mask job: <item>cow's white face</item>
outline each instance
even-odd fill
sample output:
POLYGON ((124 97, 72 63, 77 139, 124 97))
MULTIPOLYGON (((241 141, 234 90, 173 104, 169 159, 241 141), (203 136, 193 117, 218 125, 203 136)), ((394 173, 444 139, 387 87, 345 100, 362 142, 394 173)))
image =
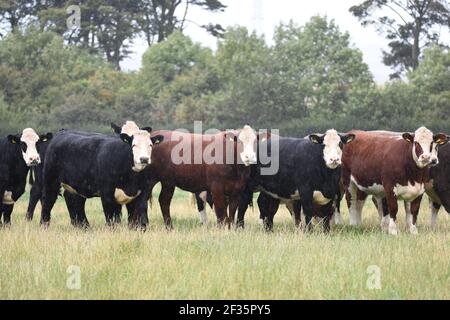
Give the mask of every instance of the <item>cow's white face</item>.
POLYGON ((124 133, 120 135, 123 140, 131 145, 132 149, 133 157, 134 164, 132 168, 134 172, 139 172, 145 169, 145 167, 151 163, 151 156, 152 148, 153 144, 150 138, 150 133, 144 130, 140 130, 135 132, 131 137, 124 133))
MULTIPOLYGON (((151 157, 152 151, 154 144, 159 144, 164 140, 164 136, 158 135, 151 138, 150 133, 152 131, 152 127, 147 127, 140 129, 134 121, 127 121, 121 128, 120 135, 123 140, 131 145, 133 153, 134 165, 132 169, 136 172, 142 171, 145 167, 151 163, 151 157)), ((118 128, 116 125, 112 124, 114 131, 117 132, 118 128)))
POLYGON ((438 146, 444 144, 448 142, 448 136, 441 134, 434 135, 430 130, 424 127, 418 128, 414 134, 406 133, 403 134, 403 138, 408 142, 413 143, 412 152, 412 156, 416 164, 420 168, 424 168, 437 165, 439 163, 438 156, 438 146))
POLYGON ((238 141, 242 144, 243 150, 240 154, 241 159, 245 166, 249 166, 249 165, 257 163, 256 144, 257 137, 253 130, 249 125, 245 125, 238 135, 238 141))
POLYGON ((336 130, 328 130, 325 134, 323 144, 324 144, 323 157, 327 167, 331 169, 334 169, 341 165, 342 159, 341 139, 336 130))
POLYGON ((31 166, 40 165, 41 161, 39 154, 37 150, 37 142, 39 141, 39 137, 34 130, 30 128, 27 128, 23 130, 20 140, 21 144, 22 155, 25 162, 27 166, 31 166))
POLYGON ((335 169, 342 164, 342 152, 343 145, 349 143, 354 140, 355 136, 353 134, 349 134, 344 136, 339 134, 336 130, 332 129, 327 131, 324 135, 310 135, 309 137, 312 142, 318 144, 324 144, 323 153, 323 158, 327 167, 330 169, 335 169))

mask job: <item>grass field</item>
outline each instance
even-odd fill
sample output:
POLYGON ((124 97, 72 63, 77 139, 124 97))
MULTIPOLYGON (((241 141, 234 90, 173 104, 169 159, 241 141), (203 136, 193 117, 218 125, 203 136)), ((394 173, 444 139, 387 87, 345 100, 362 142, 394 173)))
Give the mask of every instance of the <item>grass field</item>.
MULTIPOLYGON (((400 235, 395 238, 379 231, 377 214, 372 204, 367 203, 363 217, 364 228, 334 227, 330 235, 324 235, 318 230, 309 235, 297 230, 284 206, 276 215, 274 233, 265 233, 258 222, 257 208, 247 211, 247 228, 240 231, 217 229, 212 211, 208 210, 209 226, 200 226, 195 208, 190 205, 188 193, 177 192, 172 205, 173 231, 167 232, 163 225, 160 211, 155 204, 150 213, 150 229, 144 233, 128 230, 125 223, 114 231, 104 226, 104 218, 98 198, 88 201, 87 212, 92 228, 88 231, 76 230, 70 226, 67 212, 63 201, 59 199, 53 211, 51 227, 43 231, 39 226, 39 206, 33 223, 27 223, 24 218, 28 195, 24 195, 13 212, 11 228, 0 229, 0 299, 7 299, 405 299, 450 299, 450 220, 445 212, 441 212, 436 231, 429 228, 430 216, 428 201, 424 201, 419 219, 419 236, 414 236, 405 232, 403 209, 399 214, 400 235)), ((342 216, 348 223, 348 215, 345 209, 342 216)))

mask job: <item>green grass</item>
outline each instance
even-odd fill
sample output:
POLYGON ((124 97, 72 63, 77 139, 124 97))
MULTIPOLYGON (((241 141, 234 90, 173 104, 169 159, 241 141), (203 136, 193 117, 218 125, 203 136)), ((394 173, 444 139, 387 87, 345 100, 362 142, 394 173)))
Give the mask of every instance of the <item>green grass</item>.
MULTIPOLYGON (((246 217, 247 227, 241 231, 217 229, 212 211, 208 210, 209 226, 200 226, 195 207, 190 204, 188 194, 177 191, 172 206, 174 230, 168 233, 163 226, 161 214, 156 200, 149 214, 151 227, 144 233, 127 230, 126 223, 114 230, 105 227, 99 199, 88 200, 87 212, 92 228, 88 231, 76 230, 70 226, 67 212, 62 199, 58 200, 53 212, 51 226, 47 231, 39 227, 39 207, 34 221, 28 224, 24 218, 28 195, 24 196, 15 207, 10 228, 0 229, 0 299, 255 299, 450 299, 450 220, 445 212, 441 212, 436 231, 429 228, 430 213, 425 200, 419 219, 419 236, 406 233, 404 223, 404 211, 399 212, 399 236, 395 237, 382 233, 379 228, 377 214, 371 203, 367 203, 363 217, 363 228, 334 227, 330 235, 324 235, 319 229, 311 234, 306 234, 296 229, 289 214, 284 207, 276 214, 274 233, 265 233, 259 224, 257 210, 249 210, 246 217), (66 283, 70 275, 67 270, 73 264, 81 269, 81 288, 77 290, 68 289, 66 283), (371 290, 366 286, 370 275, 366 272, 371 265, 379 266, 381 274, 381 288, 371 290)), ((345 209, 342 216, 348 224, 348 215, 345 209)))

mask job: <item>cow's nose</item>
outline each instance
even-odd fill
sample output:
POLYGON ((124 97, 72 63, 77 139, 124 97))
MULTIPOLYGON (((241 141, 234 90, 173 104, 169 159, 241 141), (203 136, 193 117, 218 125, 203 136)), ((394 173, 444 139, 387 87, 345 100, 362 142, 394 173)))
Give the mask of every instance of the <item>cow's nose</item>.
POLYGON ((435 166, 436 165, 438 164, 438 160, 436 159, 434 159, 431 161, 431 165, 435 166))
POLYGON ((149 158, 147 157, 141 157, 140 160, 142 164, 148 164, 149 162, 149 158))

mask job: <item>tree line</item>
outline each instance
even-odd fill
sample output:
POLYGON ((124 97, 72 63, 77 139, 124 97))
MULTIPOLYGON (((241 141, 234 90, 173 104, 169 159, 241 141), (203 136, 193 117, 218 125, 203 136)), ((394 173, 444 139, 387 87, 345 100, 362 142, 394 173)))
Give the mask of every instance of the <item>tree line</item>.
MULTIPOLYGON (((436 40, 421 46, 417 65, 413 63, 414 37, 407 37, 403 45, 410 44, 411 51, 403 51, 404 66, 394 65, 395 79, 383 85, 375 83, 361 52, 351 42, 350 33, 341 31, 333 20, 323 16, 314 16, 306 24, 284 23, 277 26, 270 44, 263 37, 238 26, 222 30, 215 52, 184 35, 178 17, 173 29, 159 38, 159 28, 152 29, 151 44, 143 56, 141 69, 133 73, 122 72, 99 45, 98 35, 94 36, 94 46, 83 45, 85 39, 71 40, 66 33, 54 28, 43 28, 41 24, 20 22, 0 40, 0 131, 5 134, 30 125, 43 130, 56 130, 63 128, 106 131, 110 121, 118 122, 134 118, 138 123, 156 128, 191 128, 194 120, 204 120, 204 125, 221 129, 232 128, 248 123, 255 127, 280 129, 283 135, 301 136, 333 127, 343 131, 355 128, 367 129, 412 130, 422 125, 449 132, 450 80, 450 53, 445 45, 436 40)), ((390 1, 365 1, 360 8, 354 7, 350 10, 365 20, 370 16, 363 11, 377 9, 390 1)), ((217 10, 223 9, 219 1, 191 1, 192 5, 210 5, 217 10)), ((17 16, 14 21, 28 20, 17 16)), ((92 6, 97 1, 86 1, 92 6)))

